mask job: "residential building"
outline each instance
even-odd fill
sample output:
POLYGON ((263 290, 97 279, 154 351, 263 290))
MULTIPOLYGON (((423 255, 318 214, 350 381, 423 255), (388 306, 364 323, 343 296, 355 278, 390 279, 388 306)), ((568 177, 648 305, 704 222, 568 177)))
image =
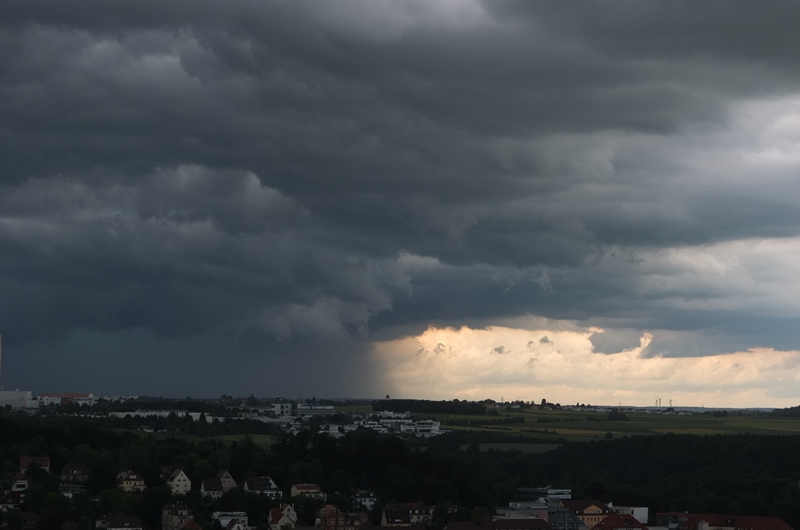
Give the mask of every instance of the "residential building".
POLYGON ((537 518, 547 520, 549 516, 549 506, 543 498, 536 501, 518 501, 509 503, 509 507, 496 507, 496 518, 513 519, 526 519, 537 518))
POLYGON ((133 471, 129 470, 118 474, 118 487, 124 491, 129 492, 143 492, 146 488, 144 478, 139 474, 133 471))
POLYGON ((273 413, 278 417, 283 417, 292 416, 292 403, 274 403, 273 406, 273 413))
POLYGON ((213 500, 217 500, 223 496, 224 492, 222 483, 220 479, 216 478, 214 479, 208 479, 202 481, 200 490, 201 494, 204 498, 209 498, 213 500))
POLYGON ((253 493, 260 495, 264 495, 273 500, 282 498, 282 492, 274 481, 268 475, 263 477, 259 477, 246 479, 244 485, 244 490, 253 493))
POLYGON ((181 522, 175 530, 203 530, 203 528, 200 524, 195 521, 193 517, 190 517, 181 522))
POLYGON ((695 514, 688 517, 686 521, 681 522, 678 526, 678 530, 791 530, 791 527, 782 520, 776 517, 735 515, 723 514, 695 514))
POLYGON ((16 474, 13 481, 11 485, 11 492, 22 492, 26 490, 33 485, 33 481, 25 472, 21 472, 16 474))
POLYGON ((375 492, 371 490, 351 490, 351 497, 354 507, 364 509, 368 511, 373 510, 376 500, 377 500, 375 492))
POLYGON ((542 499, 549 504, 553 504, 557 505, 561 500, 569 500, 572 498, 571 489, 566 489, 554 488, 549 485, 544 487, 522 488, 517 488, 515 498, 519 501, 537 501, 542 499))
POLYGON ((357 530, 370 519, 365 512, 352 513, 346 513, 341 511, 334 506, 330 505, 326 505, 323 509, 320 510, 320 515, 317 526, 322 528, 322 530, 357 530))
POLYGON ((328 497, 321 490, 317 484, 309 484, 306 483, 302 484, 294 484, 291 488, 291 496, 293 497, 304 496, 310 498, 324 501, 328 497))
POLYGON ((333 406, 323 405, 297 405, 295 408, 295 414, 298 416, 324 416, 337 414, 337 412, 333 406))
POLYGON ((588 530, 587 526, 571 511, 565 508, 557 506, 551 506, 548 510, 547 522, 553 527, 553 530, 588 530))
POLYGON ((248 517, 246 512, 212 512, 212 520, 219 521, 220 525, 225 528, 233 521, 237 521, 246 527, 248 526, 249 522, 248 517))
POLYGON ((595 525, 591 530, 648 530, 648 527, 643 524, 630 514, 622 513, 611 513, 600 522, 595 525))
POLYGON ((562 500, 559 505, 570 510, 589 528, 591 528, 604 520, 609 515, 614 512, 602 502, 595 500, 562 500))
POLYGON ((88 480, 89 470, 85 464, 81 462, 73 462, 66 464, 61 473, 61 481, 65 483, 83 484, 88 480))
POLYGON ((614 513, 631 515, 641 523, 645 525, 648 523, 649 517, 649 507, 620 506, 616 506, 611 503, 606 504, 614 513))
POLYGON ((270 509, 269 526, 269 530, 282 530, 286 528, 294 528, 297 523, 297 514, 293 506, 288 504, 283 504, 278 508, 274 508, 270 509))
POLYGON ((81 405, 93 406, 100 400, 91 393, 44 393, 39 395, 39 399, 43 405, 54 405, 74 403, 81 405))
POLYGON ((82 484, 72 483, 61 483, 59 486, 59 493, 71 500, 73 496, 79 493, 86 491, 86 487, 82 484))
POLYGON ((232 488, 237 487, 237 483, 230 474, 227 470, 222 470, 218 472, 215 478, 220 480, 224 491, 226 493, 232 488))
POLYGON ((5 512, 16 509, 20 503, 17 500, 18 494, 9 492, 4 494, 0 495, 0 511, 5 512))
POLYGON ((45 456, 24 456, 20 458, 20 471, 25 472, 30 464, 36 464, 42 469, 49 473, 50 469, 50 461, 49 457, 45 456))
POLYGON ((162 513, 161 530, 176 530, 183 522, 191 517, 191 513, 188 507, 185 503, 169 503, 164 506, 162 513))
POLYGON ((422 503, 397 503, 393 502, 386 505, 383 511, 381 521, 381 526, 421 526, 431 522, 433 509, 422 503))
POLYGON ((248 530, 247 525, 238 519, 232 519, 228 524, 224 526, 224 530, 248 530))
POLYGON ((191 481, 182 469, 176 469, 167 480, 167 482, 173 494, 178 495, 184 495, 191 490, 191 481))

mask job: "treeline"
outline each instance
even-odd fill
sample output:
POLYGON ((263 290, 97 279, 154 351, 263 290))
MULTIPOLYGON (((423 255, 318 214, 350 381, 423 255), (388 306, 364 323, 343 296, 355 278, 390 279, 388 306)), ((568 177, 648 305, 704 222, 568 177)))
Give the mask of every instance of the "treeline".
POLYGON ((459 414, 482 415, 487 414, 487 409, 485 404, 476 402, 466 401, 461 401, 457 399, 450 401, 436 401, 404 399, 394 399, 390 400, 377 400, 372 403, 372 411, 381 411, 402 412, 409 411, 413 413, 430 414, 459 414))
POLYGON ((794 406, 796 407, 782 408, 773 410, 770 414, 774 416, 783 417, 800 417, 800 406, 794 406))

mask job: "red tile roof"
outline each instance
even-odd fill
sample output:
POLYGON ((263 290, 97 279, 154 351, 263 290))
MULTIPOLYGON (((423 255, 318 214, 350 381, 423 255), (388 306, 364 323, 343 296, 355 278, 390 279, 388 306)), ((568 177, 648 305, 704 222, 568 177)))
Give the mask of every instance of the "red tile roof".
POLYGON ((622 529, 643 530, 647 530, 649 529, 630 514, 618 514, 614 513, 609 515, 601 522, 595 525, 591 530, 617 530, 622 529))
POLYGON ((710 528, 718 527, 729 528, 733 528, 739 530, 793 530, 790 526, 780 519, 776 517, 735 515, 725 514, 697 514, 689 516, 687 520, 679 524, 678 530, 697 530, 702 521, 707 522, 710 528))

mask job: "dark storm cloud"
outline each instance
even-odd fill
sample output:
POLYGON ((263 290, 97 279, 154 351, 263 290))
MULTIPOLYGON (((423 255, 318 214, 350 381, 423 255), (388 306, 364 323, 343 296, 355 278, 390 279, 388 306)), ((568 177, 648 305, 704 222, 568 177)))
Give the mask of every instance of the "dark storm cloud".
MULTIPOLYGON (((798 93, 798 6, 778 1, 767 9, 742 2, 618 2, 587 5, 533 2, 389 3, 235 2, 84 2, 2 3, 0 10, 0 318, 9 341, 59 340, 78 329, 110 334, 138 328, 159 337, 252 333, 277 341, 362 339, 377 329, 417 329, 433 322, 538 314, 630 330, 631 337, 642 329, 736 331, 735 321, 770 321, 771 308, 681 308, 669 300, 747 299, 734 285, 675 285, 647 291, 667 278, 685 278, 678 265, 668 271, 641 271, 658 250, 750 239, 796 237, 800 220, 796 166, 736 157, 742 151, 765 149, 783 132, 762 116, 780 117, 779 100, 798 93)), ((795 308, 779 323, 738 335, 732 346, 792 344, 795 308)), ((609 335, 594 339, 599 352, 624 346, 609 335)))

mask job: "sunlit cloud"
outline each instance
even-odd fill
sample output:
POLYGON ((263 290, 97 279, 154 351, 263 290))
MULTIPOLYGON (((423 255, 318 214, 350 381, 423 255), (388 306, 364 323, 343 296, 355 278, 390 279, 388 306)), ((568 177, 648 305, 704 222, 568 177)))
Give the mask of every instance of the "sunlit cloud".
POLYGON ((484 329, 462 328, 430 328, 421 335, 374 344, 374 353, 385 367, 399 396, 415 396, 436 399, 517 399, 571 403, 650 405, 657 396, 669 396, 676 406, 702 406, 740 407, 783 406, 800 398, 800 389, 795 387, 800 375, 800 352, 759 349, 700 357, 648 357, 643 355, 654 335, 644 331, 636 347, 610 354, 594 353, 590 336, 605 331, 594 328, 570 330, 544 319, 529 319, 528 329, 493 326, 484 329))

